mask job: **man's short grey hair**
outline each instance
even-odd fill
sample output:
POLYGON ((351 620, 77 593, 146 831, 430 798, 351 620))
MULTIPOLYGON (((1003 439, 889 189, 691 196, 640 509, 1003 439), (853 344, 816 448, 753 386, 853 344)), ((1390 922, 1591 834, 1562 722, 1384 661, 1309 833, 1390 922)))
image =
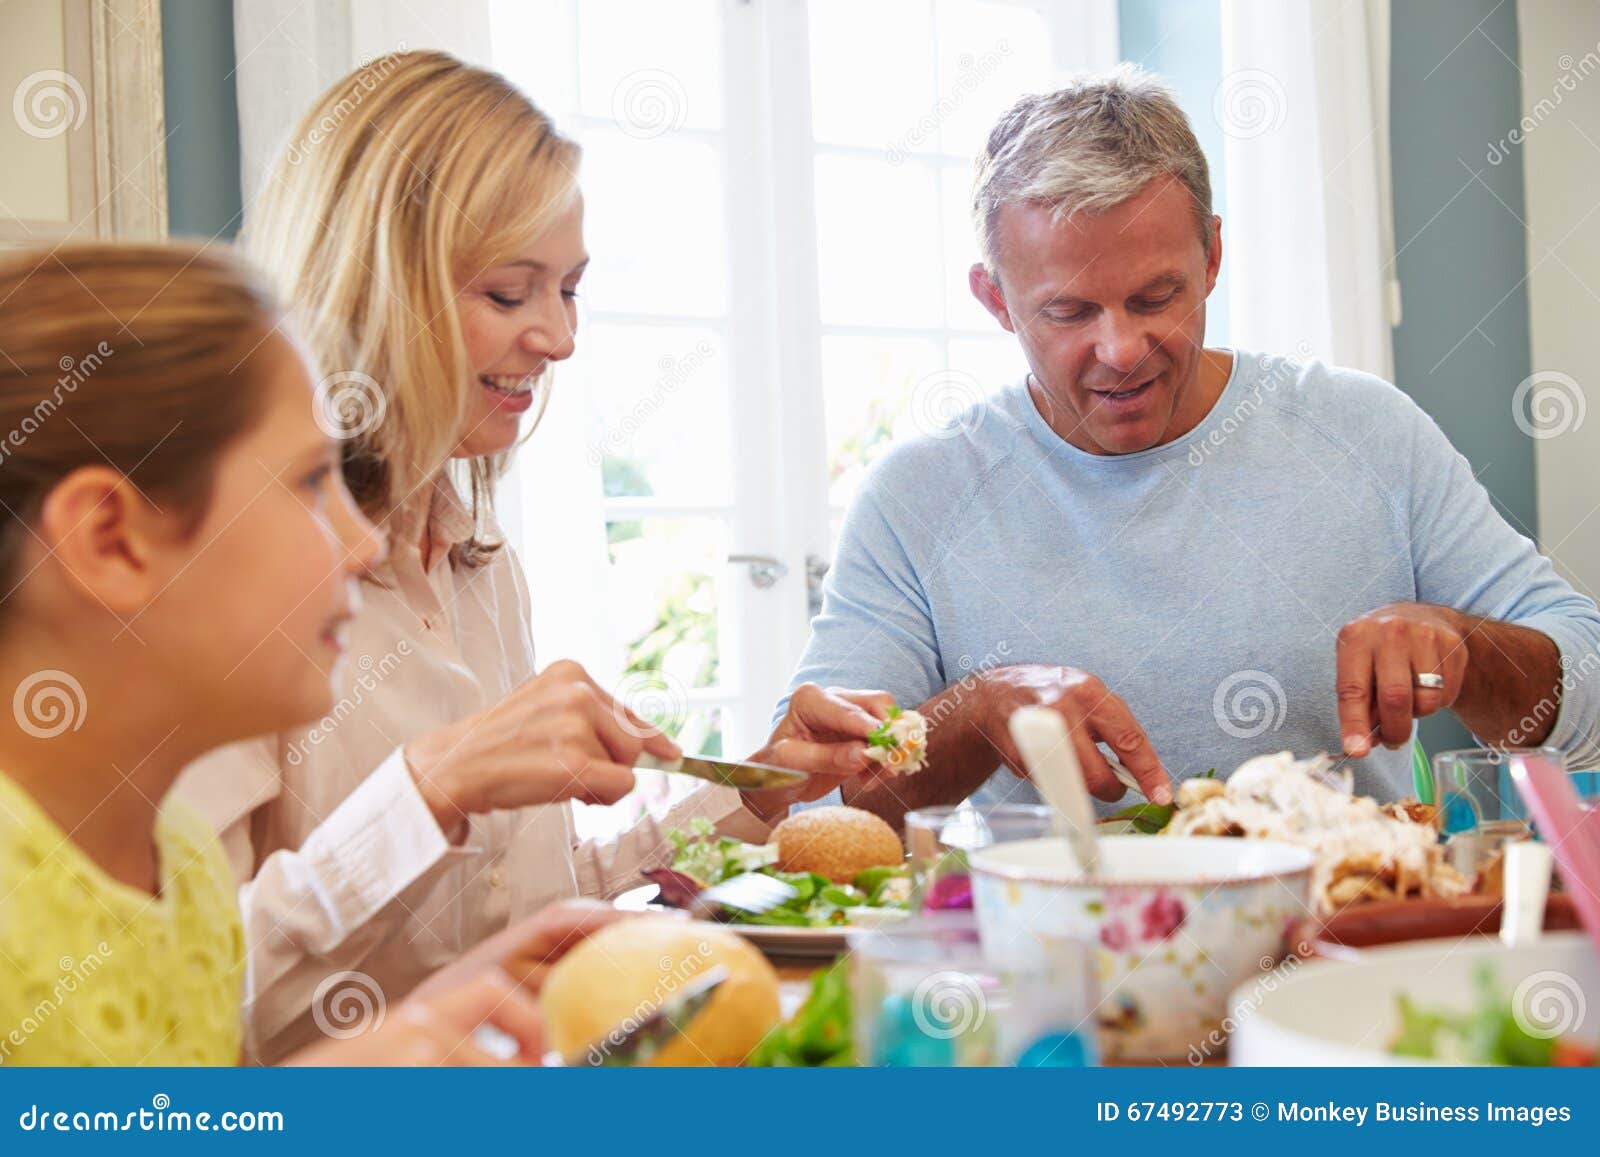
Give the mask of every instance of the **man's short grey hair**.
POLYGON ((1126 63, 1109 72, 1081 77, 1056 92, 1021 97, 997 122, 977 163, 972 209, 985 265, 993 271, 996 257, 996 224, 1000 208, 1011 203, 1036 203, 1052 209, 1058 221, 1079 213, 1101 213, 1137 195, 1151 180, 1165 176, 1176 180, 1189 192, 1197 229, 1209 257, 1212 215, 1209 167, 1187 118, 1170 89, 1156 76, 1126 63))

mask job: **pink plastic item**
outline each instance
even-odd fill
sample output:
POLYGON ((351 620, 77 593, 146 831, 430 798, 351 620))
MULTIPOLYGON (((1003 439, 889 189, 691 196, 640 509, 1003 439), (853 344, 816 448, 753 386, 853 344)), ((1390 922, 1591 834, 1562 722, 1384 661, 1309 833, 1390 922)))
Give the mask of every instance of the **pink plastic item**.
POLYGON ((1564 769, 1536 755, 1513 755, 1510 760, 1510 776, 1530 809, 1541 837, 1550 847, 1579 917, 1592 942, 1600 951, 1600 808, 1584 805, 1564 769))

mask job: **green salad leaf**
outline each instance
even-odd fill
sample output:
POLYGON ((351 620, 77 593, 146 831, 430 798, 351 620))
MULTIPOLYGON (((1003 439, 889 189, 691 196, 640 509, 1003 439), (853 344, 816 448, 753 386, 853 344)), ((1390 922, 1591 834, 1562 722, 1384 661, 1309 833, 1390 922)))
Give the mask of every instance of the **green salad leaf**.
POLYGON ((1399 1027, 1388 1048, 1396 1055, 1471 1064, 1546 1067, 1559 1063, 1596 1063, 1582 1058, 1589 1052, 1571 1043, 1565 1046, 1568 1057, 1559 1059, 1565 1045, 1556 1037, 1533 1036, 1517 1019, 1510 1003, 1496 981, 1493 968, 1485 965, 1474 974, 1475 1007, 1465 1012, 1423 1007, 1406 994, 1397 996, 1399 1027))
POLYGON ((1127 807, 1108 817, 1106 821, 1117 820, 1127 820, 1140 834, 1157 834, 1167 826, 1176 810, 1174 806, 1144 802, 1127 807))
POLYGON ((759 1067, 798 1067, 847 1066, 853 1064, 852 1017, 848 978, 848 961, 842 959, 829 968, 820 970, 813 975, 808 996, 791 1019, 775 1028, 752 1053, 746 1064, 759 1067))
POLYGON ((898 748, 900 744, 899 739, 890 733, 890 724, 902 714, 902 710, 897 706, 889 706, 885 721, 869 734, 866 741, 868 746, 884 748, 898 748))
POLYGON ((675 854, 670 868, 707 886, 756 870, 792 885, 797 895, 783 905, 756 915, 725 908, 728 918, 735 923, 770 926, 822 927, 848 923, 847 909, 864 907, 906 909, 909 903, 909 870, 905 865, 867 869, 849 884, 839 884, 814 873, 781 871, 772 865, 777 853, 771 846, 746 844, 733 838, 716 836, 710 822, 698 817, 687 832, 676 830, 667 833, 675 854))

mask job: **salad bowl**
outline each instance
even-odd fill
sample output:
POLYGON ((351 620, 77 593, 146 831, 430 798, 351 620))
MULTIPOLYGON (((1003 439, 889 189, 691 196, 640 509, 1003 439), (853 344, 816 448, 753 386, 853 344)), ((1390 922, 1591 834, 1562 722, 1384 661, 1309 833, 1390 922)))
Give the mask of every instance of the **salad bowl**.
POLYGON ((1357 959, 1304 962, 1272 987, 1246 983, 1232 993, 1230 1017, 1236 1024, 1228 1060, 1231 1065, 1381 1066, 1385 1065, 1517 1063, 1561 1063, 1562 1054, 1593 1064, 1594 1046, 1600 1042, 1600 960, 1580 932, 1548 933, 1533 945, 1510 949, 1491 937, 1435 940, 1363 950, 1357 959))
POLYGON ((1097 1011, 1101 1052, 1106 1060, 1156 1062, 1221 1056, 1229 992, 1276 965, 1285 955, 1287 927, 1306 914, 1313 855, 1308 850, 1266 840, 1123 835, 1099 838, 1100 875, 1083 879, 1063 839, 1047 838, 998 845, 971 853, 974 899, 985 952, 1002 967, 1037 967, 1054 939, 1092 942, 1100 999, 1097 1011))

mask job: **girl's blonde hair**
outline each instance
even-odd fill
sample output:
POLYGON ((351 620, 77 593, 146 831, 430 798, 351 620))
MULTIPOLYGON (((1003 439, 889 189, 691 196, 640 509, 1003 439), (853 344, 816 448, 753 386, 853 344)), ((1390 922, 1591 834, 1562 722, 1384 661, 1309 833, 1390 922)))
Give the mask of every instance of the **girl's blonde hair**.
MULTIPOLYGON (((381 56, 335 83, 307 113, 269 173, 242 231, 242 245, 274 278, 324 371, 346 385, 354 378, 383 396, 363 404, 382 420, 361 422, 345 444, 345 475, 352 493, 369 518, 410 520, 425 515, 429 480, 449 463, 475 382, 454 304, 461 286, 483 269, 526 247, 575 199, 579 148, 507 79, 438 51, 411 51, 381 56)), ((487 539, 494 484, 506 465, 505 455, 471 460, 466 469, 477 533, 457 553, 457 559, 475 566, 499 545, 487 539)))
POLYGON ((224 448, 251 429, 265 408, 266 382, 282 314, 263 280, 222 247, 202 248, 185 245, 79 243, 38 251, 21 251, 0 258, 0 527, 0 580, 8 590, 17 580, 18 557, 45 498, 57 483, 79 467, 111 465, 193 529, 207 508, 215 465, 224 448))

